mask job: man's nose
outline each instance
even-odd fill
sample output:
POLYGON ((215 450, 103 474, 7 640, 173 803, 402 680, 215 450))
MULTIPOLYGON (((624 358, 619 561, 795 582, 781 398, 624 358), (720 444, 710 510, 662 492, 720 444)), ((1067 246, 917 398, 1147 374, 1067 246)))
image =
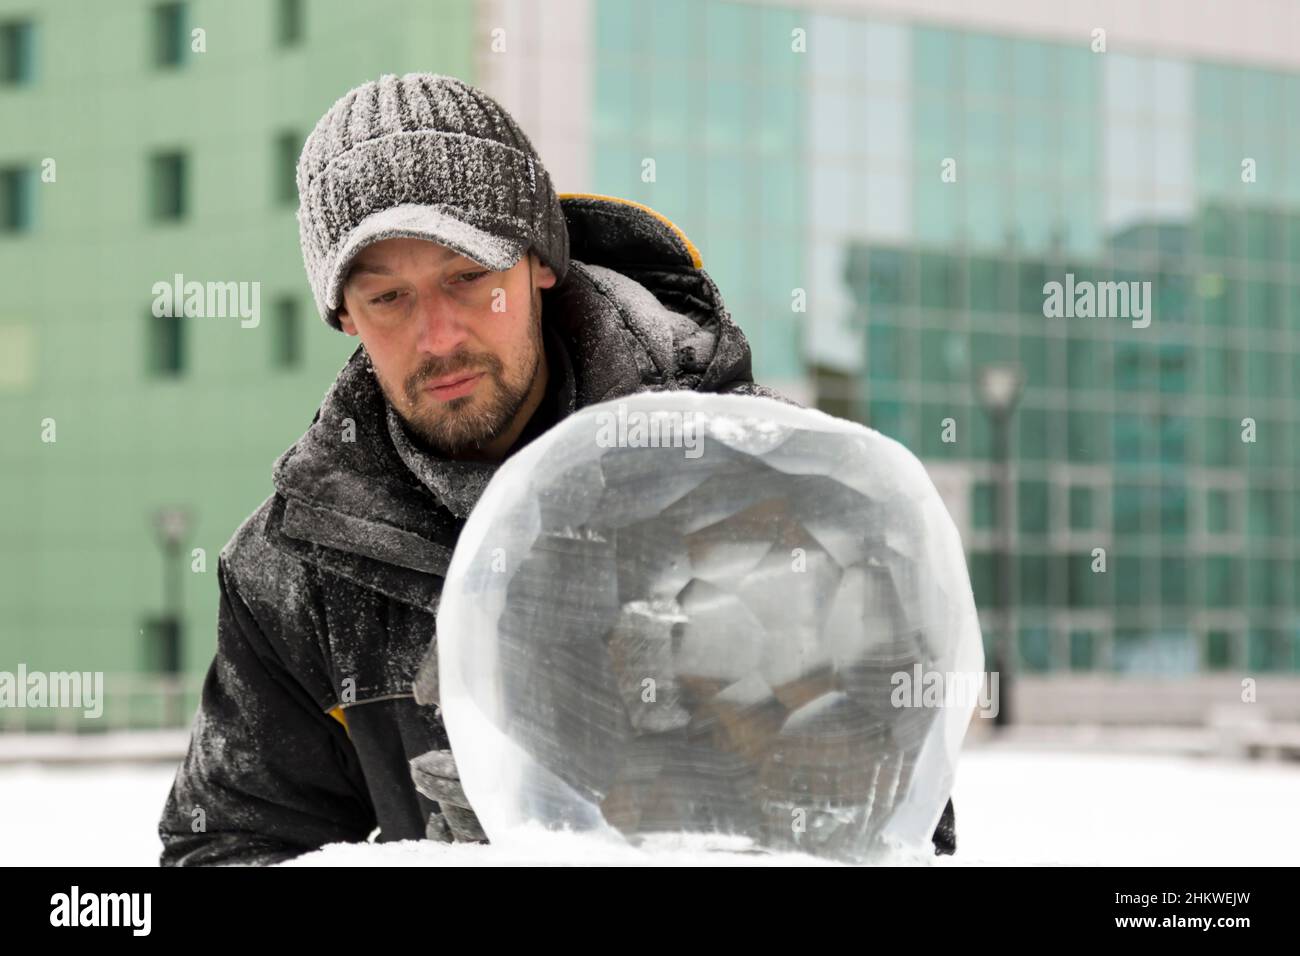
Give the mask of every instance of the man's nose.
POLYGON ((417 307, 417 317, 420 328, 420 335, 417 345, 420 351, 439 356, 444 356, 455 352, 468 337, 468 329, 453 304, 437 292, 426 292, 421 294, 417 307))

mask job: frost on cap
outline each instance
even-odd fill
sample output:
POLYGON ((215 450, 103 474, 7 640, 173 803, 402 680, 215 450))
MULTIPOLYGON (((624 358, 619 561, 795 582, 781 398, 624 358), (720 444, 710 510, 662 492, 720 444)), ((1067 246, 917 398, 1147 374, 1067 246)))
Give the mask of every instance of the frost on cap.
POLYGON ((300 239, 309 280, 321 318, 337 329, 342 283, 350 258, 375 241, 401 236, 432 239, 492 268, 518 257, 531 247, 562 281, 569 259, 568 232, 561 206, 548 174, 526 136, 505 110, 484 92, 448 75, 414 73, 399 77, 389 74, 349 91, 326 112, 307 139, 297 165, 300 239), (429 216, 421 216, 419 207, 428 207, 429 216))

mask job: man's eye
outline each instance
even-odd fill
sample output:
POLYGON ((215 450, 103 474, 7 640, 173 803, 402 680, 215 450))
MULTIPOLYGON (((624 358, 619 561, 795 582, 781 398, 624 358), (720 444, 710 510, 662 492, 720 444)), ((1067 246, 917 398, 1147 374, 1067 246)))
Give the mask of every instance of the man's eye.
POLYGON ((379 305, 390 304, 396 301, 401 293, 395 290, 391 290, 369 300, 371 305, 379 305))
POLYGON ((489 274, 487 270, 485 270, 462 273, 458 278, 461 282, 474 282, 489 274))

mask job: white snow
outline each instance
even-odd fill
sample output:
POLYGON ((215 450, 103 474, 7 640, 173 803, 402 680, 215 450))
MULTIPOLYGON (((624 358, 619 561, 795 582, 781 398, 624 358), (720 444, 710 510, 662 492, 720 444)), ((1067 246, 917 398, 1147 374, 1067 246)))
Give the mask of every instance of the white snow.
MULTIPOLYGON (((959 765, 955 799, 959 852, 955 858, 937 858, 937 865, 1026 864, 1211 865, 1292 865, 1300 855, 1300 829, 1294 825, 1294 808, 1300 804, 1300 765, 1158 755, 1085 753, 990 746, 966 751, 959 765)), ((10 865, 157 865, 156 823, 175 770, 167 764, 54 767, 18 764, 0 766, 0 862, 10 865)), ((701 849, 694 838, 667 840, 647 854, 544 833, 521 848, 439 844, 426 841, 331 846, 293 861, 294 865, 383 866, 472 866, 543 863, 689 865, 719 863, 718 855, 701 849)), ((728 855, 720 861, 739 865, 817 864, 807 857, 728 855)))
POLYGON ((0 765, 0 864, 12 866, 157 866, 161 845, 157 835, 158 821, 177 766, 168 764, 144 764, 55 766, 30 764, 0 765))
POLYGON ((505 849, 495 845, 445 844, 428 841, 403 841, 386 844, 333 845, 287 862, 286 866, 336 866, 343 865, 418 866, 593 865, 707 866, 722 863, 739 866, 826 866, 834 863, 798 854, 767 854, 744 852, 743 843, 732 843, 740 852, 721 852, 718 847, 719 839, 688 834, 659 836, 647 850, 613 845, 591 837, 545 831, 540 828, 518 844, 505 849))
POLYGON ((1300 854, 1300 829, 1293 820, 1300 796, 1300 764, 1264 763, 1169 756, 987 749, 969 751, 960 761, 954 797, 959 852, 950 864, 1172 865, 1176 866, 1293 865, 1300 854))

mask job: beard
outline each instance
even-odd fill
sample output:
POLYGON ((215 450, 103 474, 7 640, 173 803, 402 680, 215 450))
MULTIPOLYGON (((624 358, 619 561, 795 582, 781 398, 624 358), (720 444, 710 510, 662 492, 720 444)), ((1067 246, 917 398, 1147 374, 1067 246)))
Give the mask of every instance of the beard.
POLYGON ((416 439, 429 450, 447 457, 456 457, 482 448, 509 428, 527 399, 539 370, 544 350, 541 329, 541 298, 539 293, 534 295, 530 305, 529 348, 532 358, 515 376, 509 375, 500 358, 490 353, 458 352, 446 357, 429 356, 406 380, 397 393, 379 373, 377 366, 371 363, 385 396, 416 439), (425 382, 463 371, 473 373, 482 371, 486 374, 473 393, 445 402, 436 402, 424 392, 425 382))

